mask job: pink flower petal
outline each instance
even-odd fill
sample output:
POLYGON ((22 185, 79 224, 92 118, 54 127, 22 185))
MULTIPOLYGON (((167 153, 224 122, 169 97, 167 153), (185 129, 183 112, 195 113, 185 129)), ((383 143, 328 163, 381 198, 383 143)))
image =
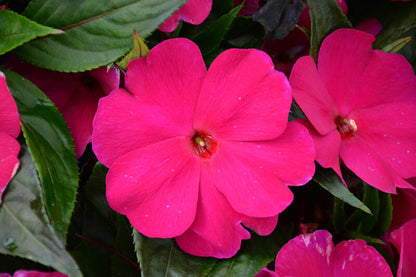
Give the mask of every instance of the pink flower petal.
POLYGON ((392 232, 389 239, 393 244, 399 253, 400 259, 398 268, 397 273, 397 277, 410 277, 416 275, 416 254, 415 250, 416 246, 416 218, 407 222, 398 229, 392 232))
POLYGON ((296 102, 300 107, 315 128, 321 135, 325 135, 337 128, 334 119, 337 114, 338 116, 338 110, 323 83, 311 56, 306 56, 299 59, 295 64, 289 79, 292 87, 293 96, 296 102))
POLYGON ((271 233, 275 227, 277 222, 277 217, 261 218, 250 218, 239 214, 235 212, 221 193, 212 184, 212 178, 211 173, 204 166, 201 171, 201 179, 197 213, 194 221, 191 227, 182 235, 176 238, 178 245, 185 251, 193 255, 202 256, 210 256, 220 258, 228 258, 234 255, 239 249, 241 244, 241 240, 250 238, 250 233, 240 224, 242 223, 251 228, 261 235, 267 235, 271 233))
POLYGON ((329 267, 331 254, 334 246, 332 240, 332 235, 324 230, 319 230, 312 234, 300 235, 292 239, 282 247, 277 255, 275 263, 275 270, 278 276, 308 277, 327 276, 331 276, 329 267))
POLYGON ((279 277, 279 275, 278 274, 274 272, 269 270, 265 267, 266 268, 261 269, 259 273, 254 276, 255 277, 279 277))
POLYGON ((19 166, 19 161, 17 157, 12 155, 8 155, 10 156, 2 157, 0 159, 0 206, 2 202, 2 195, 11 179, 13 178, 16 173, 19 166))
POLYGON ((230 49, 218 56, 211 65, 206 76, 195 113, 194 126, 195 130, 209 130, 217 139, 247 141, 271 139, 277 137, 284 131, 291 102, 291 92, 289 84, 283 73, 274 70, 274 66, 269 56, 264 52, 253 49, 248 50, 236 49, 230 49))
POLYGON ((192 127, 193 116, 196 104, 200 93, 203 80, 206 74, 206 67, 204 61, 197 45, 188 39, 179 38, 175 39, 166 40, 151 49, 147 57, 133 60, 128 64, 128 70, 126 76, 126 82, 125 86, 128 91, 145 104, 161 110, 175 125, 174 127, 188 132, 192 127))
POLYGON ((166 238, 181 235, 193 222, 197 207, 200 164, 199 158, 194 154, 189 137, 176 137, 132 151, 116 160, 110 168, 106 178, 106 193, 109 204, 116 211, 127 216, 134 228, 146 236, 166 238))
POLYGON ((47 272, 33 271, 17 270, 13 275, 13 277, 67 277, 67 275, 60 272, 47 272))
MULTIPOLYGON (((393 218, 389 228, 389 230, 394 230, 398 228, 406 222, 412 219, 416 219, 416 189, 397 189, 397 195, 392 195, 393 211, 393 218)), ((416 187, 416 178, 411 178, 413 179, 408 180, 409 183, 416 187)))
POLYGON ((352 112, 348 117, 354 119, 358 129, 354 134, 367 144, 370 148, 374 150, 380 158, 403 178, 408 178, 416 176, 416 103, 409 102, 405 103, 391 103, 352 112))
POLYGON ((158 29, 164 32, 173 32, 176 28, 178 24, 180 19, 182 19, 186 22, 194 25, 198 25, 202 23, 208 16, 211 10, 212 4, 212 0, 188 0, 184 5, 163 23, 159 27, 158 29))
POLYGON ((316 160, 319 164, 325 168, 332 168, 343 181, 340 165, 339 151, 341 142, 341 136, 337 130, 332 131, 326 135, 320 135, 311 124, 307 119, 297 119, 295 121, 300 123, 305 126, 308 130, 313 140, 315 146, 316 154, 316 160))
POLYGON ((120 82, 120 75, 118 71, 115 67, 110 67, 108 70, 108 68, 104 66, 90 71, 87 73, 94 78, 99 84, 101 88, 105 95, 107 95, 112 91, 119 88, 120 82))
POLYGON ((378 251, 370 246, 365 241, 358 239, 354 240, 344 241, 335 246, 331 264, 332 270, 332 276, 342 277, 359 276, 370 276, 389 277, 393 277, 390 267, 378 251))
POLYGON ((212 159, 210 166, 211 182, 223 193, 233 208, 239 213, 254 217, 266 217, 276 215, 285 209, 293 200, 293 195, 287 187, 289 185, 302 185, 306 183, 312 178, 315 167, 313 162, 314 158, 314 150, 313 143, 306 128, 296 123, 289 123, 287 129, 283 135, 275 140, 256 142, 225 142, 219 147, 218 152, 212 159))
POLYGON ((19 135, 20 131, 20 125, 19 116, 16 104, 7 86, 6 80, 4 75, 0 70, 0 131, 9 135, 15 138, 19 135))
POLYGON ((412 186, 401 178, 378 154, 375 150, 364 141, 357 136, 342 140, 340 151, 340 155, 345 165, 364 181, 378 189, 388 193, 395 193, 396 187, 407 188, 411 188, 412 186))
POLYGON ((362 22, 355 27, 356 30, 360 30, 368 33, 374 36, 377 36, 380 32, 382 30, 382 26, 380 22, 375 18, 371 18, 362 22))
POLYGON ((158 105, 145 103, 136 97, 131 95, 125 89, 120 89, 112 92, 109 96, 105 97, 100 100, 95 118, 93 124, 93 134, 92 138, 93 144, 93 149, 99 160, 105 165, 109 167, 117 158, 133 150, 165 140, 176 136, 183 135, 191 136, 193 132, 192 128, 186 122, 182 122, 184 126, 179 125, 179 123, 173 121, 162 107, 158 105))
POLYGON ((361 31, 349 29, 338 29, 325 39, 321 46, 318 59, 318 69, 324 83, 330 95, 337 105, 341 115, 347 115, 353 110, 360 109, 391 102, 416 101, 416 77, 410 64, 401 55, 388 53, 377 50, 372 51, 372 43, 374 40, 374 36, 361 31))

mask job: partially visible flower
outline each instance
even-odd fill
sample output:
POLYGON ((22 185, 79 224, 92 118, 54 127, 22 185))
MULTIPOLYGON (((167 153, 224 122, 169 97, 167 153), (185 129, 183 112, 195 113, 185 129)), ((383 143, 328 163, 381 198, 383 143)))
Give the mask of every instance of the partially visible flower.
POLYGON ((374 36, 377 36, 380 32, 382 30, 382 26, 380 22, 375 18, 371 18, 362 22, 356 26, 355 27, 356 30, 358 30, 366 32, 374 36))
POLYGON ((20 145, 16 140, 20 132, 20 125, 19 116, 16 104, 7 86, 5 75, 0 71, 0 205, 2 201, 1 197, 8 184, 17 171, 19 165, 19 161, 17 157, 20 151, 20 145))
POLYGON ((158 30, 165 32, 172 32, 175 30, 181 19, 188 23, 195 25, 201 24, 208 16, 211 10, 212 4, 212 0, 189 0, 173 14, 164 22, 159 26, 158 30))
MULTIPOLYGON (((294 64, 298 58, 309 54, 310 46, 309 38, 307 36, 302 30, 297 27, 289 33, 284 39, 280 40, 278 39, 274 40, 266 39, 261 47, 262 50, 266 52, 271 56, 277 70, 284 72, 288 77, 294 64)), ((298 26, 310 31, 311 27, 311 23, 309 11, 311 9, 307 5, 299 17, 297 24, 298 26)), ((337 0, 337 3, 344 13, 345 15, 348 11, 348 9, 345 0, 337 0)))
POLYGON ((275 261, 275 273, 267 269, 263 269, 256 277, 275 277, 279 276, 306 277, 352 277, 365 277, 369 276, 388 277, 393 276, 389 266, 379 252, 371 246, 367 245, 365 241, 358 239, 341 242, 334 247, 331 234, 325 230, 319 230, 311 234, 300 235, 292 239, 280 249, 275 261))
POLYGON ((416 178, 412 178, 407 180, 414 187, 410 189, 398 189, 397 194, 393 195, 392 194, 393 215, 389 230, 395 230, 408 221, 412 219, 416 219, 416 178))
POLYGON ((412 219, 404 224, 399 228, 391 233, 389 239, 399 253, 400 258, 397 273, 397 277, 411 277, 416 276, 416 239, 416 219, 412 219))
POLYGON ((107 95, 113 90, 119 88, 120 79, 119 72, 114 68, 101 67, 90 71, 77 73, 63 73, 39 68, 24 62, 12 56, 7 62, 6 66, 15 71, 32 82, 37 86, 51 99, 62 114, 67 124, 72 135, 77 159, 83 154, 88 143, 91 142, 92 128, 92 122, 97 108, 98 100, 102 97, 107 95))
POLYGON ((251 16, 255 13, 259 11, 259 0, 233 0, 233 5, 236 6, 241 5, 244 1, 244 5, 242 8, 239 13, 240 16, 251 16))
POLYGON ((224 258, 234 255, 240 247, 241 239, 250 239, 250 234, 242 225, 254 230, 261 235, 267 235, 275 228, 278 216, 294 199, 288 185, 304 185, 314 174, 314 152, 313 143, 306 129, 300 124, 287 122, 291 99, 290 86, 284 74, 275 70, 272 62, 265 52, 254 49, 230 49, 218 56, 207 70, 197 45, 186 39, 173 39, 164 41, 152 49, 147 57, 133 60, 129 63, 125 83, 126 89, 118 89, 100 100, 98 110, 94 120, 93 149, 100 161, 110 168, 106 178, 106 193, 109 204, 115 210, 127 216, 133 226, 141 233, 150 237, 175 237, 178 244, 183 250, 194 255, 224 258))
POLYGON ((6 273, 0 273, 0 277, 67 277, 69 276, 60 272, 46 272, 34 271, 18 270, 11 276, 10 274, 6 273))
POLYGON ((322 44, 319 52, 317 68, 311 55, 299 59, 293 68, 290 77, 294 98, 311 123, 305 123, 314 139, 316 150, 316 160, 324 167, 333 168, 342 179, 339 157, 345 165, 360 178, 371 185, 385 192, 392 193, 396 191, 396 187, 413 188, 405 179, 416 176, 416 78, 412 67, 405 58, 399 55, 372 49, 373 36, 364 32, 350 29, 339 29, 328 36, 322 44))

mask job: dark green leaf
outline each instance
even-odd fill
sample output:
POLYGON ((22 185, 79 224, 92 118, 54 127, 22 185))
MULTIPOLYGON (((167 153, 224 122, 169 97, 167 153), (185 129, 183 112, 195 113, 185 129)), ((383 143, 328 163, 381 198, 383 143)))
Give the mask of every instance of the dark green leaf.
POLYGON ((109 64, 124 54, 134 46, 131 38, 134 28, 142 38, 146 37, 183 4, 187 0, 109 0, 105 1, 97 0, 74 0, 70 1, 54 0, 32 0, 24 13, 28 17, 42 24, 65 30, 65 35, 42 38, 23 45, 15 50, 17 56, 35 65, 53 70, 69 72, 83 71, 109 64))
POLYGON ((12 11, 3 9, 0 9, 0 55, 5 53, 37 37, 45 36, 51 34, 61 34, 65 32, 45 26, 43 26, 35 22, 28 19, 27 18, 12 11))
POLYGON ((342 200, 346 203, 354 207, 358 208, 367 213, 372 214, 369 208, 352 194, 345 186, 340 179, 333 170, 329 169, 325 169, 317 165, 317 169, 313 179, 322 187, 328 191, 334 196, 342 200))
POLYGON ((333 209, 332 222, 334 227, 335 233, 341 233, 344 231, 345 227, 345 223, 346 217, 344 207, 344 203, 346 203, 338 198, 334 198, 333 205, 333 209))
POLYGON ((360 210, 355 211, 348 219, 346 222, 346 225, 349 230, 360 232, 364 234, 370 234, 370 232, 376 223, 379 215, 379 195, 378 190, 368 184, 364 184, 364 188, 363 201, 369 208, 372 212, 372 215, 367 214, 360 210))
POLYGON ((71 276, 82 276, 75 262, 72 258, 65 250, 64 244, 49 223, 46 213, 42 197, 42 193, 34 164, 26 146, 22 146, 20 161, 21 163, 20 169, 12 181, 11 181, 5 194, 3 203, 0 209, 0 252, 5 254, 14 255, 35 261, 54 268, 71 276))
POLYGON ((358 232, 350 231, 349 231, 345 233, 345 239, 361 239, 365 241, 370 244, 384 245, 385 244, 381 239, 366 235, 362 234, 358 232))
POLYGON ((379 214, 376 222, 371 231, 371 235, 376 236, 374 237, 379 237, 385 233, 386 233, 389 227, 392 220, 393 212, 393 210, 391 194, 386 193, 379 191, 378 190, 379 196, 379 214))
POLYGON ((223 40, 227 32, 241 9, 241 5, 231 10, 229 13, 222 16, 210 25, 199 34, 192 38, 193 41, 197 43, 201 50, 203 56, 207 56, 213 52, 218 49, 219 46, 223 40))
POLYGON ((22 130, 40 176, 48 215, 55 230, 60 238, 61 242, 65 242, 68 227, 75 204, 78 182, 78 176, 77 161, 75 155, 71 136, 67 126, 62 116, 51 101, 34 85, 30 81, 11 71, 3 70, 10 90, 17 104, 22 124, 22 130))
POLYGON ((185 253, 177 246, 173 239, 153 239, 142 236, 134 229, 134 239, 136 246, 137 256, 140 262, 142 269, 142 273, 144 277, 149 276, 253 276, 258 273, 261 269, 274 259, 280 247, 290 239, 293 231, 293 226, 291 225, 278 225, 277 229, 269 236, 264 237, 253 234, 251 239, 242 242, 241 248, 235 256, 229 259, 220 259, 196 257, 185 253))
POLYGON ((311 28, 311 44, 310 55, 316 60, 319 48, 321 44, 325 37, 335 30, 339 28, 352 28, 352 26, 345 16, 335 0, 307 0, 308 4, 310 8, 311 28))
POLYGON ((380 20, 383 26, 382 31, 378 35, 375 42, 374 41, 373 47, 379 49, 391 43, 403 34, 412 28, 416 26, 416 1, 411 1, 406 3, 394 2, 389 3, 388 8, 384 11, 380 17, 380 20))
POLYGON ((125 216, 118 214, 117 219, 117 234, 115 248, 117 252, 113 254, 112 263, 112 276, 116 276, 125 277, 132 276, 130 277, 140 276, 140 270, 139 263, 136 262, 137 260, 134 250, 134 247, 132 235, 132 228, 125 216))
POLYGON ((217 262, 208 276, 236 276, 234 277, 243 276, 254 276, 264 267, 275 259, 279 249, 292 237, 293 227, 291 224, 287 225, 278 224, 276 230, 269 236, 264 237, 253 234, 251 240, 243 241, 240 251, 232 258, 224 260, 217 260, 217 262))
POLYGON ((271 39, 282 39, 286 37, 295 27, 298 18, 306 6, 303 0, 269 0, 259 11, 253 15, 253 19, 258 22, 262 24, 265 28, 266 32, 266 38, 271 39))
POLYGON ((133 230, 135 246, 138 260, 142 269, 142 277, 153 276, 167 276, 171 277, 178 276, 178 277, 185 276, 206 276, 210 271, 215 262, 215 259, 209 258, 203 258, 187 254, 180 249, 176 244, 173 239, 166 239, 148 238, 140 234, 135 230, 133 230))
POLYGON ((232 9, 233 7, 233 0, 221 0, 219 1, 213 1, 213 10, 217 10, 221 12, 225 13, 232 9))

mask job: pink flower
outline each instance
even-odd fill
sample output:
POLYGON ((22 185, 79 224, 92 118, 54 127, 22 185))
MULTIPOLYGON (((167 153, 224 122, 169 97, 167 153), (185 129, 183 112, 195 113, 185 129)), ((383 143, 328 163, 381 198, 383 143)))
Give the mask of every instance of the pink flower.
POLYGON ((328 36, 321 45, 317 68, 311 56, 301 57, 293 68, 290 78, 294 98, 310 121, 307 125, 314 140, 316 151, 316 160, 324 167, 331 167, 341 176, 339 156, 350 170, 367 183, 385 192, 395 192, 396 187, 413 188, 405 179, 416 176, 416 78, 410 64, 401 55, 385 53, 379 50, 372 50, 373 35, 350 29, 339 29, 328 36))
POLYGON ((274 70, 274 66, 266 53, 253 49, 248 50, 230 49, 218 56, 207 70, 197 45, 186 39, 173 39, 164 41, 152 49, 147 57, 134 60, 129 63, 125 81, 125 89, 118 89, 100 100, 94 122, 93 149, 100 161, 110 169, 106 177, 108 202, 113 209, 127 216, 134 227, 145 236, 166 238, 174 237, 181 248, 187 252, 199 256, 230 257, 238 251, 242 239, 250 239, 250 234, 240 223, 262 235, 269 234, 275 227, 278 215, 293 201, 293 195, 287 186, 305 184, 314 174, 314 154, 313 143, 307 131, 300 124, 287 122, 291 99, 290 85, 283 74, 274 70))
POLYGON ((212 0, 189 0, 173 14, 164 22, 159 26, 158 30, 165 32, 172 32, 175 30, 181 19, 188 23, 195 25, 201 24, 208 16, 211 10, 212 4, 212 0))
POLYGON ((51 99, 62 114, 67 124, 72 135, 77 159, 83 154, 88 143, 91 142, 92 128, 92 122, 96 111, 99 98, 107 95, 113 90, 119 88, 120 79, 118 71, 114 68, 107 69, 105 66, 91 71, 78 73, 63 73, 39 68, 12 57, 8 62, 7 66, 31 81, 37 86, 51 99))
POLYGON ((416 219, 412 219, 405 223, 400 228, 396 230, 391 233, 389 239, 399 253, 400 257, 397 273, 397 277, 411 277, 416 276, 416 251, 415 253, 416 245, 416 219))
POLYGON ((392 195, 393 213, 393 217, 390 226, 389 230, 395 230, 408 221, 412 219, 416 219, 416 178, 412 178, 407 180, 410 184, 414 185, 412 189, 397 189, 397 195, 392 195))
POLYGON ((377 276, 382 277, 389 276, 393 276, 390 268, 382 256, 371 246, 367 245, 365 241, 358 239, 341 242, 334 247, 331 234, 325 230, 319 230, 311 234, 300 235, 292 239, 280 249, 275 261, 275 273, 264 268, 256 277, 278 276, 307 277, 331 277, 335 276, 340 277, 348 277, 352 276, 357 277, 377 276))
MULTIPOLYGON (((17 270, 13 275, 13 277, 67 277, 67 275, 60 272, 47 272, 33 271, 17 270)), ((11 277, 11 275, 6 273, 0 273, 0 277, 11 277)))
POLYGON ((233 0, 233 6, 236 6, 241 5, 244 1, 244 5, 242 8, 239 13, 240 16, 251 16, 255 13, 259 11, 260 7, 259 6, 259 0, 233 0))
POLYGON ((20 151, 20 145, 16 140, 20 132, 20 125, 19 116, 16 104, 8 89, 4 74, 0 71, 0 205, 2 201, 1 197, 7 185, 18 169, 19 163, 17 156, 20 151))

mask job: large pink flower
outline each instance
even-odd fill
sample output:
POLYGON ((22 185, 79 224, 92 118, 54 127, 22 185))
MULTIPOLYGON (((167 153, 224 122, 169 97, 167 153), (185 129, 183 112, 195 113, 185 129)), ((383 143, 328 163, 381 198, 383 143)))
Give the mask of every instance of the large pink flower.
POLYGON ((341 176, 339 156, 350 170, 367 183, 385 192, 395 192, 396 187, 413 188, 405 179, 416 176, 416 81, 412 66, 402 56, 371 49, 375 37, 367 33, 350 29, 339 29, 328 36, 322 44, 319 53, 317 68, 312 57, 306 56, 299 59, 293 68, 290 78, 294 98, 310 121, 309 128, 315 143, 317 160, 323 167, 331 167, 341 176))
POLYGON ((286 124, 291 100, 291 90, 286 78, 282 73, 275 71, 272 61, 264 52, 257 50, 227 50, 215 59, 208 71, 197 45, 186 39, 172 39, 163 42, 152 49, 147 57, 134 60, 129 63, 125 83, 126 89, 118 89, 100 100, 94 123, 93 140, 93 149, 100 161, 110 168, 106 178, 108 202, 112 208, 128 217, 132 225, 141 233, 150 237, 174 237, 181 248, 192 254, 202 256, 229 257, 238 251, 242 239, 248 239, 251 235, 240 223, 262 235, 269 234, 275 227, 278 214, 291 203, 293 196, 287 185, 304 185, 314 173, 314 147, 306 128, 296 123, 286 124))
POLYGON ((360 277, 374 276, 383 277, 393 277, 391 270, 384 258, 371 246, 367 245, 365 241, 359 239, 346 241, 343 241, 334 247, 331 234, 325 230, 319 230, 311 234, 306 234, 300 235, 292 239, 282 247, 277 255, 275 263, 275 272, 264 269, 255 277, 275 277, 279 276, 306 277, 334 277, 351 277, 349 276, 360 277))
POLYGON ((395 247, 399 253, 400 259, 398 268, 397 273, 397 277, 411 277, 416 276, 416 250, 416 219, 412 219, 404 224, 399 228, 391 233, 389 239, 390 241, 395 247))
POLYGON ((86 72, 76 73, 63 73, 39 68, 12 57, 6 64, 9 68, 17 72, 31 81, 43 91, 54 103, 62 114, 67 124, 72 135, 77 159, 83 154, 88 143, 91 142, 92 128, 92 122, 96 111, 99 98, 107 95, 113 90, 119 88, 120 79, 118 71, 114 68, 103 67, 86 72))
POLYGON ((211 10, 212 4, 212 0, 188 0, 184 5, 159 26, 158 30, 165 32, 173 32, 176 28, 178 24, 181 19, 188 23, 195 25, 201 24, 208 16, 211 10))
POLYGON ((20 145, 16 140, 16 139, 20 132, 20 125, 19 116, 16 104, 8 89, 4 74, 0 71, 0 205, 2 201, 1 198, 2 194, 10 180, 15 174, 19 165, 18 155, 20 150, 20 145))

